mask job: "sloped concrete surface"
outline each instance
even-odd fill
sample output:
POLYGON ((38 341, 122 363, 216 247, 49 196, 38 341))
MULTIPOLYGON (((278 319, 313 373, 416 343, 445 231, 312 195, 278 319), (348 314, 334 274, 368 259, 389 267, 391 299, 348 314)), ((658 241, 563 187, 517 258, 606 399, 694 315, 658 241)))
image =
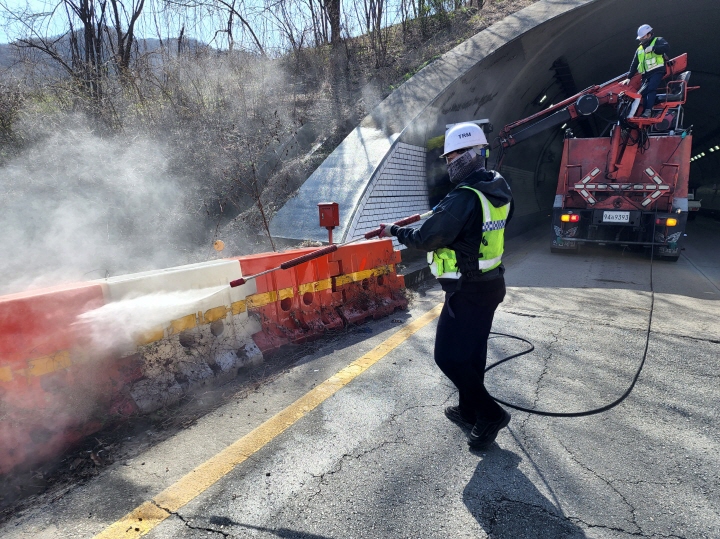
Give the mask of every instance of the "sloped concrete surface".
MULTIPOLYGON (((328 234, 317 226, 317 202, 335 201, 340 204, 341 224, 333 234, 341 238, 345 233, 355 209, 372 177, 390 149, 391 144, 423 110, 442 95, 452 83, 485 58, 540 23, 593 0, 563 0, 538 2, 496 24, 456 47, 421 70, 377 106, 306 181, 295 196, 276 214, 271 223, 271 234, 278 237, 298 240, 309 239, 324 242, 328 234)), ((409 143, 425 145, 425 140, 408 140, 409 143)), ((444 135, 443 129, 429 136, 444 135)), ((462 120, 472 119, 463 115, 462 120)))
POLYGON ((358 203, 371 176, 389 150, 396 136, 389 136, 377 128, 360 126, 354 130, 330 155, 320 167, 309 177, 295 196, 289 200, 271 221, 270 231, 273 236, 287 239, 302 240, 327 241, 327 231, 319 226, 319 221, 317 204, 321 202, 337 202, 340 207, 340 226, 334 230, 335 237, 342 237, 352 216, 352 211, 358 203))

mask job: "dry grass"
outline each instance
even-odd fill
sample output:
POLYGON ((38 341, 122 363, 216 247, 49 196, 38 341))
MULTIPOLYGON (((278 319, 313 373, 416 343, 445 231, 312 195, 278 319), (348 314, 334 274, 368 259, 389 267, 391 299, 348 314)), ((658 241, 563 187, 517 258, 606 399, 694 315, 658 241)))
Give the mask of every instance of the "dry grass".
MULTIPOLYGON (((79 129, 104 140, 112 139, 119 149, 140 138, 157 141, 167 163, 166 175, 179 185, 186 203, 167 214, 167 222, 179 224, 163 231, 164 252, 178 252, 177 260, 165 256, 162 262, 172 265, 203 260, 214 253, 207 248, 220 235, 226 244, 225 257, 267 250, 273 247, 261 234, 270 218, 335 147, 378 103, 430 61, 499 19, 532 3, 528 0, 486 1, 483 9, 468 8, 427 19, 424 27, 417 21, 385 30, 385 53, 380 57, 366 36, 347 40, 335 49, 328 47, 300 50, 272 60, 241 53, 230 54, 200 47, 189 49, 180 56, 157 52, 139 58, 130 85, 108 79, 101 103, 89 103, 67 79, 50 76, 36 65, 30 65, 12 87, 7 82, 0 90, 0 166, 17 163, 28 151, 42 146, 60 132, 71 138, 79 129), (300 152, 292 139, 312 127, 312 133, 302 141, 305 146, 300 152)), ((125 258, 123 272, 147 269, 146 260, 125 258)), ((93 169, 96 165, 81 158, 73 166, 93 169)), ((137 238, 127 231, 126 243, 143 242, 140 230, 137 238)), ((79 273, 105 267, 100 261, 79 273)), ((97 228, 103 228, 114 219, 100 219, 97 228)), ((52 181, 64 183, 71 179, 59 176, 52 181)), ((14 186, 2 185, 11 194, 14 186)))

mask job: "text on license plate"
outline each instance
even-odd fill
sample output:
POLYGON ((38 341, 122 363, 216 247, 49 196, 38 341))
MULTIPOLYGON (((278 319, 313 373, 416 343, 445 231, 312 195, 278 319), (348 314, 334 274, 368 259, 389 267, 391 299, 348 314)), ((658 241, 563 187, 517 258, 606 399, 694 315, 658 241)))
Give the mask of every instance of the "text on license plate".
POLYGON ((630 219, 630 212, 616 211, 603 211, 603 222, 622 223, 629 223, 630 219))

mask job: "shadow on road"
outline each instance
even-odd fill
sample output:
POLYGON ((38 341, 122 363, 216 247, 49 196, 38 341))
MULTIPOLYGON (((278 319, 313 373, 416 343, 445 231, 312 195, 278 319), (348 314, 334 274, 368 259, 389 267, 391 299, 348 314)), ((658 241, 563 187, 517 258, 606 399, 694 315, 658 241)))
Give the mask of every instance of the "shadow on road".
POLYGON ((562 511, 541 494, 535 486, 517 467, 523 458, 514 453, 494 445, 481 459, 472 477, 463 492, 463 502, 491 539, 577 539, 586 538, 585 533, 565 516, 562 511))
MULTIPOLYGON (((287 528, 270 528, 240 523, 226 517, 220 516, 213 516, 209 518, 209 523, 214 526, 222 525, 231 530, 233 526, 247 529, 269 533, 283 539, 332 539, 330 537, 300 531, 287 528)), ((212 528, 202 528, 209 531, 212 528)), ((224 533, 219 531, 216 533, 224 533)))

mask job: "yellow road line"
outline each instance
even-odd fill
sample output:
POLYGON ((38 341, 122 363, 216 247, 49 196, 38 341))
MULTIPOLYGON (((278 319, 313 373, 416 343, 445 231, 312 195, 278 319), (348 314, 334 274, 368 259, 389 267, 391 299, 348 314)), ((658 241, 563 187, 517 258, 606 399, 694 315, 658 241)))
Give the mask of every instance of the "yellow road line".
POLYGON ((145 502, 97 535, 94 539, 125 539, 141 537, 203 492, 315 408, 373 365, 419 330, 438 317, 442 308, 440 304, 395 333, 385 341, 317 386, 276 415, 199 466, 149 501, 145 502))

